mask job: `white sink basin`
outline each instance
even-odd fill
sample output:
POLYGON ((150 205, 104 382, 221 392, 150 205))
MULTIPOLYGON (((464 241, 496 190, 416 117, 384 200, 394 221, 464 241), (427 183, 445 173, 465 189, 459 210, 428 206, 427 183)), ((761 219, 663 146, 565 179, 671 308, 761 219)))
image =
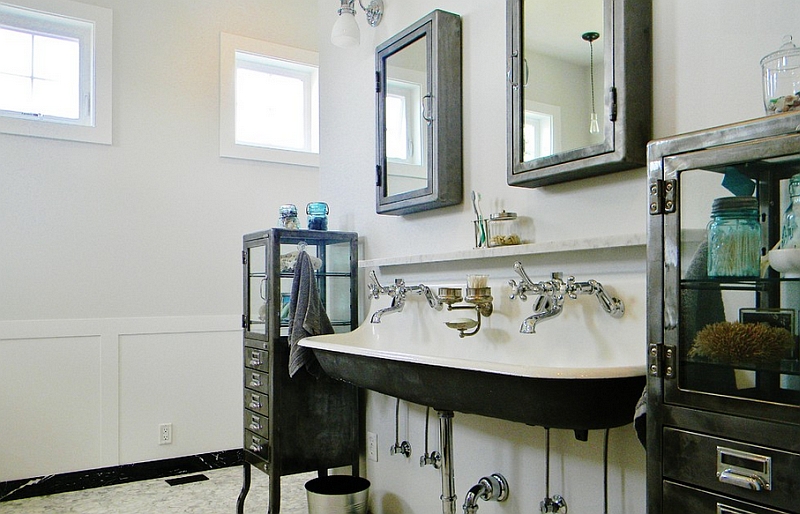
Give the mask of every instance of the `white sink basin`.
MULTIPOLYGON (((364 323, 351 333, 311 337, 300 341, 302 346, 313 348, 321 365, 330 376, 378 392, 437 409, 471 413, 554 428, 584 430, 619 426, 632 422, 635 405, 645 383, 645 345, 642 339, 632 341, 624 328, 593 328, 609 334, 608 340, 589 329, 565 330, 564 326, 576 325, 566 316, 546 322, 553 327, 548 333, 544 322, 534 335, 518 334, 520 319, 495 315, 484 320, 482 329, 476 336, 460 339, 457 332, 444 326, 448 318, 463 317, 465 310, 457 313, 438 312, 418 305, 407 305, 405 312, 385 314, 380 324, 364 323)), ((596 324, 615 323, 619 321, 603 317, 596 324)))

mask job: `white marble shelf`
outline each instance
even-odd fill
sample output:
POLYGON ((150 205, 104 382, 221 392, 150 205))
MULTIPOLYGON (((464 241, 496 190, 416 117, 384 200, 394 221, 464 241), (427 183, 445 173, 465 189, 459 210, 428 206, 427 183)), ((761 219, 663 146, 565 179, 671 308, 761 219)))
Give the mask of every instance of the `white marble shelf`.
POLYGON ((385 267, 442 262, 463 261, 505 257, 521 255, 550 254, 566 252, 577 252, 604 249, 646 246, 646 233, 636 233, 579 239, 546 242, 478 249, 461 250, 442 253, 401 256, 375 259, 360 260, 358 264, 360 268, 366 268, 385 267))

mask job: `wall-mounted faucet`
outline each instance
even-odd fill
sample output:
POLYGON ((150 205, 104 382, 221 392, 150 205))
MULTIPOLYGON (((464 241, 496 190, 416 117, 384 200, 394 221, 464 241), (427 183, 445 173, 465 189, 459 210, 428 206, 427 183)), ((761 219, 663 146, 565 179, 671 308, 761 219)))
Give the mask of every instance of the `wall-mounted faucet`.
POLYGON ((562 272, 552 272, 550 280, 534 283, 528 276, 520 262, 515 262, 514 271, 522 278, 519 283, 513 280, 509 281, 512 291, 510 295, 510 299, 518 298, 523 301, 527 301, 527 293, 531 293, 537 296, 534 308, 534 313, 523 321, 519 332, 527 334, 535 333, 535 326, 540 321, 558 316, 563 310, 563 305, 565 298, 576 299, 578 295, 592 294, 596 296, 603 310, 615 318, 621 318, 624 314, 624 303, 619 299, 608 295, 601 284, 595 280, 590 280, 583 282, 578 282, 571 276, 564 280, 562 272))
POLYGON ((424 295, 430 307, 440 311, 443 305, 439 298, 429 287, 422 284, 414 286, 407 286, 402 278, 395 279, 394 284, 387 287, 382 286, 378 280, 375 272, 373 269, 370 273, 372 282, 367 285, 373 299, 378 299, 382 293, 391 297, 392 301, 389 307, 376 311, 371 318, 371 323, 380 323, 382 315, 394 312, 401 312, 405 304, 405 300, 406 294, 411 293, 424 295))

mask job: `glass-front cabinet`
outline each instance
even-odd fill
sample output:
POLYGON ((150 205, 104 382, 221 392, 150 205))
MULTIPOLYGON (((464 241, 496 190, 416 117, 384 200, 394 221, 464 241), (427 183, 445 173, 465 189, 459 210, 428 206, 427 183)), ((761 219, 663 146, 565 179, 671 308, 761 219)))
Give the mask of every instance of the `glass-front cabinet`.
POLYGON ((292 290, 298 256, 303 251, 309 255, 314 276, 304 275, 315 283, 322 303, 335 332, 346 332, 356 328, 358 321, 357 286, 358 236, 354 233, 319 230, 295 230, 274 228, 244 236, 242 253, 244 306, 242 318, 243 333, 243 389, 244 483, 236 511, 242 514, 250 483, 251 465, 269 474, 269 513, 278 513, 280 508, 280 476, 312 471, 324 474, 331 468, 351 466, 354 474, 358 474, 358 390, 353 386, 322 375, 317 377, 303 368, 289 375, 289 321, 292 290))
POLYGON ((800 231, 795 225, 795 208, 800 215, 800 114, 786 114, 660 140, 649 144, 648 303, 648 380, 647 401, 648 513, 738 514, 800 513, 800 369, 798 349, 798 311, 800 307, 800 231))

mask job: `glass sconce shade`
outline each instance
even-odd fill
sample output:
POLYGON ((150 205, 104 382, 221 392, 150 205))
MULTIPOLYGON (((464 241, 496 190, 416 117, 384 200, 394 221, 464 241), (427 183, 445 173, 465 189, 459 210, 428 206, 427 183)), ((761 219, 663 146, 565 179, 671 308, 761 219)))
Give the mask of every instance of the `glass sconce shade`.
POLYGON ((350 47, 359 45, 360 41, 360 32, 355 17, 355 12, 353 8, 353 1, 342 0, 342 6, 339 10, 339 17, 333 27, 331 35, 331 41, 335 46, 342 47, 350 47))

